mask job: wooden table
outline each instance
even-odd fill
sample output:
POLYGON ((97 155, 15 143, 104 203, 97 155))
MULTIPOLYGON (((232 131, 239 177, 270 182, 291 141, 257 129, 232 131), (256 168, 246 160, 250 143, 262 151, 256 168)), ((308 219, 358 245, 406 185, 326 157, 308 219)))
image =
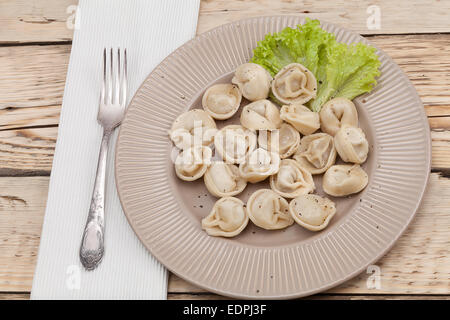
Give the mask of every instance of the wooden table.
MULTIPOLYGON (((344 26, 368 37, 370 41, 386 51, 401 67, 415 86, 424 104, 431 128, 432 144, 432 170, 424 200, 412 224, 390 252, 377 263, 381 270, 381 289, 368 289, 366 284, 369 276, 366 272, 336 288, 313 297, 313 299, 450 299, 450 64, 450 1, 439 0, 357 1, 327 1, 216 0, 202 1, 197 32, 201 33, 218 25, 250 16, 281 14, 304 14, 344 26), (366 21, 370 15, 376 13, 377 7, 381 14, 381 29, 368 30, 366 21)), ((0 299, 28 299, 36 262, 57 133, 59 116, 71 46, 72 31, 65 25, 77 0, 56 0, 16 1, 0 0, 0 299)), ((169 282, 169 299, 189 298, 194 299, 220 298, 171 275, 169 282)))

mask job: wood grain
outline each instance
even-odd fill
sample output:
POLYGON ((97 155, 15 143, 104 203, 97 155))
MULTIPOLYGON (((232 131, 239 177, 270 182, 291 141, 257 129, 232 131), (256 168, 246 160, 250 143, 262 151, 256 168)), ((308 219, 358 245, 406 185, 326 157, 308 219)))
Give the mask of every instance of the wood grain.
MULTIPOLYGON (((450 131, 438 130, 431 130, 432 146, 432 168, 435 170, 442 170, 447 171, 450 167, 450 131)), ((450 213, 450 207, 449 210, 450 213)))
POLYGON ((52 126, 56 126, 59 122, 59 118, 61 107, 60 105, 54 105, 52 106, 46 106, 22 108, 10 108, 0 109, 0 131, 16 129, 52 126))
POLYGON ((388 54, 402 69, 406 73, 418 92, 425 107, 428 116, 449 116, 450 114, 450 80, 450 34, 446 35, 411 35, 398 37, 390 36, 375 36, 367 39, 373 43, 388 54))
POLYGON ((441 116, 437 117, 429 117, 428 119, 430 126, 431 129, 438 130, 450 130, 450 116, 441 116))
POLYGON ((198 31, 202 32, 222 24, 249 17, 273 15, 302 15, 327 21, 355 31, 361 34, 390 34, 448 32, 450 28, 448 21, 448 13, 450 9, 450 3, 445 1, 433 0, 416 1, 402 0, 391 1, 369 0, 328 0, 324 1, 304 0, 287 0, 283 1, 263 0, 247 0, 243 1, 235 0, 207 0, 201 2, 198 31), (379 30, 369 30, 367 26, 368 7, 375 5, 380 8, 381 21, 379 30), (426 13, 426 19, 423 18, 426 13))
POLYGON ((30 298, 30 294, 28 293, 0 293, 0 300, 29 300, 30 298))
MULTIPOLYGON (((366 284, 368 274, 364 273, 327 293, 340 294, 450 294, 450 250, 448 232, 450 228, 450 197, 450 178, 438 173, 432 173, 429 182, 426 194, 417 215, 411 225, 389 253, 377 263, 381 270, 381 290, 368 290, 366 284)), ((31 289, 32 278, 35 266, 41 228, 44 212, 49 177, 0 177, 0 199, 1 203, 0 228, 0 292, 27 292, 31 289)), ((188 292, 199 293, 205 291, 171 274, 169 285, 169 293, 184 293, 188 292)))
POLYGON ((60 105, 62 100, 68 63, 69 59, 71 46, 67 45, 50 45, 48 46, 30 46, 8 47, 0 47, 0 109, 10 109, 27 107, 60 105))
MULTIPOLYGON (((283 1, 263 0, 205 0, 201 1, 198 25, 198 32, 203 32, 224 23, 230 22, 249 17, 282 14, 299 14, 332 22, 362 34, 386 34, 419 33, 449 32, 448 13, 450 9, 449 1, 429 0, 417 1, 413 2, 406 0, 389 1, 371 0, 324 0, 320 1, 308 0, 287 0, 283 1), (380 29, 371 30, 367 26, 367 20, 371 14, 367 12, 369 6, 377 5, 380 11, 380 29), (425 13, 427 18, 423 19, 425 13)), ((73 33, 73 15, 72 6, 77 4, 78 0, 64 0, 16 1, 0 0, 0 44, 16 44, 34 42, 58 42, 71 40, 73 33)))
POLYGON ((29 128, 13 130, 0 131, 0 176, 50 175, 57 135, 57 127, 45 127, 43 128, 29 128))
POLYGON ((66 13, 69 6, 78 4, 78 0, 50 0, 30 1, 20 0, 14 1, 4 0, 0 0, 0 44, 16 44, 30 42, 50 42, 67 41, 72 40, 73 30, 68 28, 66 22, 72 13, 66 13))
POLYGON ((39 243, 47 196, 49 177, 0 177, 0 287, 0 291, 26 292, 30 291, 37 257, 39 243))

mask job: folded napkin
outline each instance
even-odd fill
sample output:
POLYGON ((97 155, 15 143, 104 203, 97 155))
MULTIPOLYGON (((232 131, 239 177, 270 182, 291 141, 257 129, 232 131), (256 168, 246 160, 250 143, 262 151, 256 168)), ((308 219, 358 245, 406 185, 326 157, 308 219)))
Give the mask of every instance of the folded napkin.
POLYGON ((31 299, 165 299, 167 295, 167 271, 142 245, 127 222, 119 201, 114 182, 114 151, 117 129, 111 141, 107 172, 105 215, 105 255, 99 267, 93 271, 85 271, 79 260, 79 247, 89 208, 95 176, 102 129, 96 120, 101 82, 102 65, 101 60, 103 47, 116 47, 127 48, 128 60, 128 84, 129 100, 146 77, 159 62, 175 49, 195 35, 200 0, 181 1, 177 0, 104 0, 90 1, 80 0, 61 113, 56 149, 50 181, 49 192, 36 270, 31 295, 31 299))

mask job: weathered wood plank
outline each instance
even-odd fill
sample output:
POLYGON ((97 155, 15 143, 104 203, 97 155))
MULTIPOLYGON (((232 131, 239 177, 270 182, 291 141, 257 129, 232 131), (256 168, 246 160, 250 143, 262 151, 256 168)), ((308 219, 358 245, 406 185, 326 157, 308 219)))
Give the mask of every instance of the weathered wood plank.
MULTIPOLYGON (((432 168, 437 170, 441 169, 445 169, 449 168, 450 164, 450 131, 445 131, 431 131, 432 145, 432 168)), ((447 118, 450 120, 450 117, 447 118)), ((450 207, 448 210, 450 211, 450 207)))
POLYGON ((30 294, 28 293, 0 293, 0 300, 29 300, 30 298, 30 294))
POLYGON ((450 86, 450 34, 446 35, 412 35, 395 37, 389 36, 380 36, 370 37, 369 41, 383 50, 398 64, 407 75, 417 90, 425 107, 428 116, 446 116, 450 115, 450 93, 448 89, 450 86))
POLYGON ((406 0, 389 1, 385 0, 337 0, 316 1, 312 0, 289 0, 283 1, 261 0, 234 1, 226 0, 206 0, 201 2, 198 26, 198 32, 200 33, 222 24, 250 17, 274 15, 303 15, 337 24, 362 34, 387 34, 448 32, 450 27, 446 13, 450 11, 450 3, 443 1, 426 0, 413 2, 406 0), (369 29, 367 21, 372 12, 368 14, 369 6, 377 5, 381 16, 380 23, 380 29, 369 29), (422 18, 426 12, 426 19, 422 18))
POLYGON ((41 231, 47 197, 49 177, 23 177, 19 178, 9 177, 2 177, 0 180, 0 291, 26 292, 30 291, 36 262, 41 231))
MULTIPOLYGON (((425 0, 413 3, 407 0, 390 1, 386 0, 358 0, 342 1, 329 0, 323 1, 301 0, 278 1, 264 0, 201 0, 198 25, 198 32, 200 33, 222 24, 249 17, 273 15, 299 14, 328 21, 348 28, 363 34, 386 34, 419 33, 449 32, 450 28, 447 17, 450 7, 449 1, 425 0), (378 8, 380 18, 379 29, 369 28, 367 22, 369 17, 377 15, 378 8), (427 18, 422 19, 425 11, 427 18), (376 5, 372 10, 368 7, 376 5)), ((78 0, 64 0, 16 1, 0 0, 0 43, 54 42, 71 40, 73 33, 73 6, 77 4, 78 0)))
POLYGON ((0 24, 3 28, 0 28, 0 43, 14 44, 30 42, 51 42, 68 41, 72 39, 73 31, 67 27, 67 20, 73 15, 72 11, 67 12, 70 6, 78 4, 78 0, 52 0, 28 1, 20 0, 16 1, 0 0, 0 24))
POLYGON ((0 109, 60 105, 62 100, 71 46, 69 45, 50 45, 48 46, 30 46, 8 47, 0 47, 0 109))
POLYGON ((0 109, 0 131, 6 130, 26 128, 35 127, 54 126, 59 123, 59 118, 61 107, 60 105, 56 105, 52 106, 31 107, 25 108, 12 108, 0 109))
POLYGON ((44 128, 10 130, 0 131, 0 176, 29 175, 49 175, 51 170, 58 127, 46 127, 44 128))
POLYGON ((430 126, 431 129, 438 130, 450 130, 450 116, 444 116, 440 117, 429 117, 428 119, 430 126))
MULTIPOLYGON (((450 179, 438 173, 432 173, 425 197, 416 217, 409 228, 388 254, 377 263, 381 270, 381 289, 367 289, 366 282, 369 275, 364 273, 328 293, 337 294, 450 294, 450 251, 448 232, 450 228, 450 197, 450 179)), ((26 292, 30 290, 35 266, 42 221, 45 205, 49 177, 0 177, 0 291, 26 292)), ((172 275, 169 282, 169 293, 206 292, 172 275)))

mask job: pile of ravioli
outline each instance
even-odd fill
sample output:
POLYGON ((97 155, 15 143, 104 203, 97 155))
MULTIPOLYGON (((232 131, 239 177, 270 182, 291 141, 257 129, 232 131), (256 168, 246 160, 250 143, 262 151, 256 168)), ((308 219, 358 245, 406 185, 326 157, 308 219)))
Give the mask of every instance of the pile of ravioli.
POLYGON ((324 104, 319 112, 314 112, 304 105, 316 97, 317 83, 314 74, 301 64, 292 63, 282 68, 274 77, 258 64, 246 63, 237 68, 231 83, 216 84, 207 89, 202 98, 203 109, 194 109, 182 114, 175 120, 169 133, 171 140, 181 150, 175 161, 176 176, 185 181, 192 181, 203 178, 206 187, 211 194, 218 198, 209 215, 202 220, 202 228, 211 236, 233 237, 242 232, 250 220, 259 227, 269 230, 276 230, 285 228, 295 223, 313 232, 323 230, 336 213, 335 203, 328 198, 313 194, 316 188, 313 175, 323 174, 322 185, 324 192, 333 197, 342 197, 359 192, 365 188, 368 182, 368 174, 359 166, 367 160, 369 148, 364 132, 358 126, 358 114, 353 102, 345 98, 335 98, 324 104), (270 189, 263 188, 256 191, 250 196, 246 204, 235 196, 243 192, 248 183, 257 183, 267 179, 270 181, 270 189), (241 109, 240 125, 228 125, 218 130, 215 121, 230 119, 240 108, 243 97, 250 102, 241 109), (335 165, 337 155, 347 164, 335 165), (219 156, 220 161, 212 161, 213 151, 219 156))

